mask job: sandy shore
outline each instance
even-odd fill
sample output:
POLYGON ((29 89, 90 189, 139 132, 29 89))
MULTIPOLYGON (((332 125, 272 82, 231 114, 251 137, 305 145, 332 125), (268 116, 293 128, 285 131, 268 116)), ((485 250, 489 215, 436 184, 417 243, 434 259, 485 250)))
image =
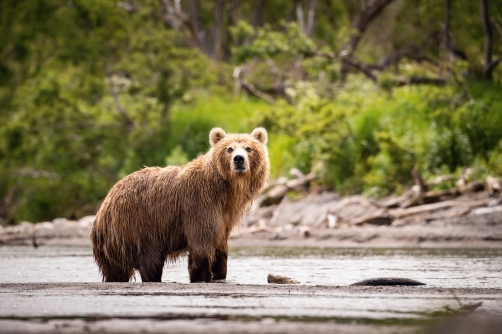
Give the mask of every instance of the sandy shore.
POLYGON ((463 288, 457 289, 418 287, 374 287, 283 285, 247 285, 218 283, 208 284, 150 283, 34 283, 20 284, 0 284, 0 333, 79 333, 100 332, 197 333, 201 332, 236 333, 387 333, 391 332, 412 333, 430 324, 432 318, 449 316, 460 308, 456 298, 465 305, 483 302, 482 306, 475 312, 482 317, 502 316, 502 289, 463 288))

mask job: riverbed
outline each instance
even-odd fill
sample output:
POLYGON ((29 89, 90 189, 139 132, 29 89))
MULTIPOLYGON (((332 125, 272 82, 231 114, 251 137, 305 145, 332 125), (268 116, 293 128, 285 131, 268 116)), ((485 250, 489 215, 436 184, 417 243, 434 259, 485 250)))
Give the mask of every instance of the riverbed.
POLYGON ((225 283, 203 284, 189 284, 186 258, 182 257, 175 263, 166 264, 162 284, 142 283, 139 276, 130 283, 103 284, 89 247, 53 246, 32 247, 9 246, 0 248, 0 332, 169 332, 248 332, 293 333, 320 332, 365 333, 414 332, 436 317, 455 313, 461 306, 482 302, 476 313, 491 317, 502 317, 502 249, 406 249, 266 247, 256 248, 246 247, 230 248, 228 277, 225 283), (427 285, 418 287, 354 287, 349 285, 361 280, 375 277, 399 277, 415 279, 427 285), (269 273, 287 276, 301 282, 296 285, 273 285, 266 282, 269 273))
MULTIPOLYGON (((502 287, 502 249, 419 249, 342 248, 246 247, 230 248, 229 257, 227 282, 239 284, 267 284, 267 277, 269 273, 287 276, 308 285, 328 285, 339 286, 348 285, 364 279, 378 277, 404 277, 422 281, 431 287, 468 288, 487 288, 502 287)), ((101 278, 89 247, 55 246, 32 247, 20 246, 0 247, 0 267, 2 271, 0 283, 69 282, 100 282, 101 278)), ((189 283, 186 257, 180 257, 176 263, 167 263, 164 268, 163 281, 168 282, 189 283)), ((142 279, 137 275, 136 279, 139 283, 142 279)))

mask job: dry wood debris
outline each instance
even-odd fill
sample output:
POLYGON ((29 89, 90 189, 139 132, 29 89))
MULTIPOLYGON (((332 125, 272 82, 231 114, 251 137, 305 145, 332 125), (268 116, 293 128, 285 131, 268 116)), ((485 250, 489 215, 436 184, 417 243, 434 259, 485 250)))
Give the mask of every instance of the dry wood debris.
POLYGON ((282 178, 271 184, 246 216, 242 229, 234 231, 234 238, 249 233, 265 232, 275 234, 294 231, 305 237, 310 237, 313 231, 323 229, 341 229, 354 226, 401 226, 438 220, 446 220, 468 215, 488 214, 494 212, 502 212, 502 181, 498 178, 489 175, 484 182, 477 180, 469 182, 472 172, 467 168, 459 178, 449 175, 439 176, 427 183, 416 169, 411 172, 414 185, 400 196, 394 196, 378 201, 374 201, 358 195, 343 198, 333 192, 312 190, 311 183, 317 179, 313 172, 305 175, 297 170, 291 170, 292 179, 282 178), (447 185, 447 182, 455 185, 449 188, 443 186, 442 190, 430 190, 439 185, 447 185), (300 194, 301 199, 291 199, 287 194, 293 190, 296 195, 300 194))

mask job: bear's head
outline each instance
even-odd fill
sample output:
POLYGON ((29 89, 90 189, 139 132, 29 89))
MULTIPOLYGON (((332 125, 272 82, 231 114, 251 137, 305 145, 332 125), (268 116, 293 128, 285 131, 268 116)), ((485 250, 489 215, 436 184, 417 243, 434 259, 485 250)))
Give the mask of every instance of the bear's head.
POLYGON ((212 156, 217 165, 218 171, 223 178, 228 180, 233 178, 250 177, 261 175, 265 173, 268 178, 269 163, 268 154, 266 145, 268 136, 266 130, 260 127, 253 130, 252 134, 227 134, 222 128, 213 128, 210 133, 209 137, 212 150, 212 156))

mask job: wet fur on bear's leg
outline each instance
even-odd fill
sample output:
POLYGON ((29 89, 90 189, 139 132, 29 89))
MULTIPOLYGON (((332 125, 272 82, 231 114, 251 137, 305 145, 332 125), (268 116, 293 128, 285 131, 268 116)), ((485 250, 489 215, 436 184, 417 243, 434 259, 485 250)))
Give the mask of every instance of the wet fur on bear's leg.
POLYGON ((125 270, 117 266, 111 265, 109 263, 105 264, 101 267, 101 269, 103 278, 103 282, 129 282, 131 277, 133 276, 134 270, 133 268, 128 269, 130 270, 125 270))
POLYGON ((215 255, 215 260, 212 265, 212 275, 213 273, 212 279, 215 280, 221 280, 226 279, 227 273, 228 248, 227 246, 225 249, 217 249, 215 255))
POLYGON ((211 265, 210 266, 211 261, 208 257, 200 254, 194 254, 191 252, 188 257, 188 267, 190 279, 190 283, 201 282, 211 282, 212 278, 211 265))
POLYGON ((164 264, 165 260, 165 256, 157 255, 158 256, 146 255, 141 255, 138 268, 142 281, 143 282, 161 282, 164 264))
POLYGON ((134 268, 130 266, 124 268, 110 261, 104 250, 103 246, 104 242, 102 233, 98 230, 93 227, 91 231, 91 236, 92 246, 94 257, 97 263, 101 273, 103 282, 129 282, 131 277, 134 275, 134 268))

